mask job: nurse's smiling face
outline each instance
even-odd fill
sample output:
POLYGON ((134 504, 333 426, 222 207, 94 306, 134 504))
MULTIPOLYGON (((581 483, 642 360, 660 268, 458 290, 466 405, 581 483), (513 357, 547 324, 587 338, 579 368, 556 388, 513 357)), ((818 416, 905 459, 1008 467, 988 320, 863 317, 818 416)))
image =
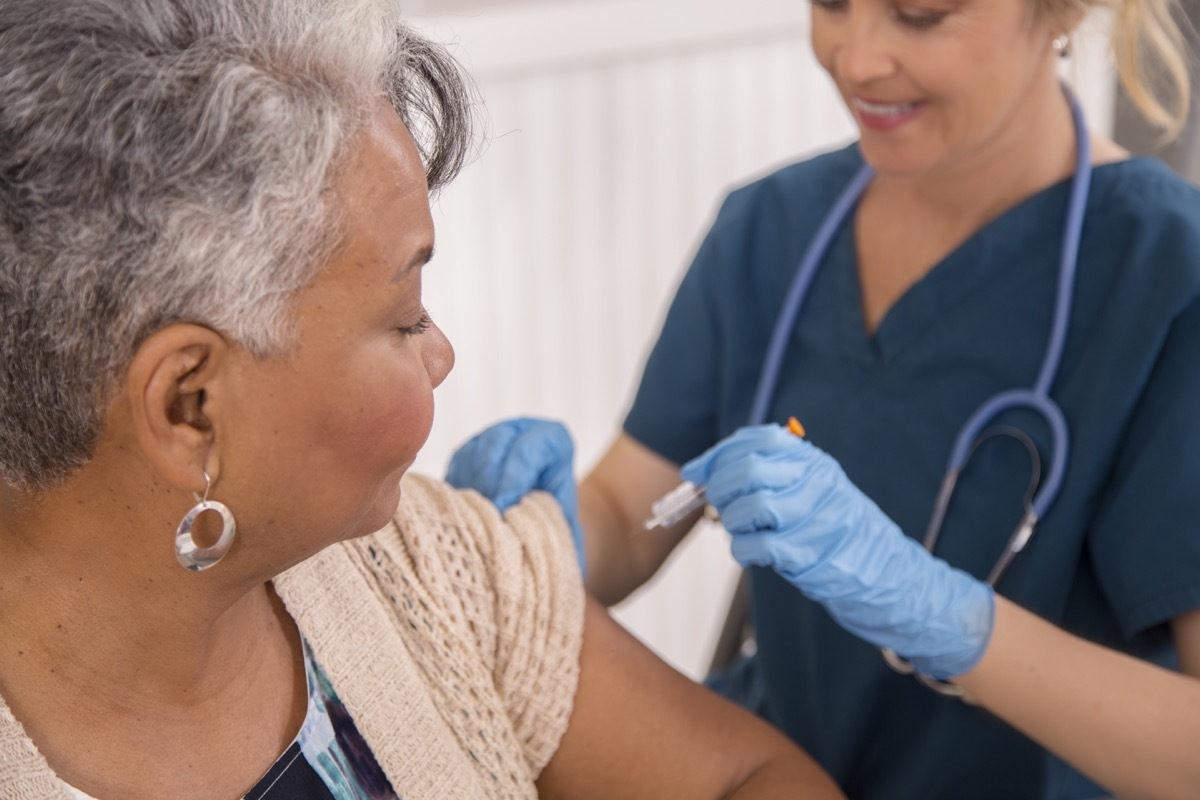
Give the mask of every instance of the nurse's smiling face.
POLYGON ((1061 102, 1057 94, 1054 51, 1050 43, 1056 34, 1049 21, 1026 0, 812 0, 812 42, 815 56, 831 76, 858 125, 864 158, 879 171, 911 175, 961 166, 988 156, 990 151, 1011 152, 1012 147, 1037 147, 1038 141, 1021 142, 1021 138, 1037 138, 1027 120, 1042 113, 1048 97, 1061 102))

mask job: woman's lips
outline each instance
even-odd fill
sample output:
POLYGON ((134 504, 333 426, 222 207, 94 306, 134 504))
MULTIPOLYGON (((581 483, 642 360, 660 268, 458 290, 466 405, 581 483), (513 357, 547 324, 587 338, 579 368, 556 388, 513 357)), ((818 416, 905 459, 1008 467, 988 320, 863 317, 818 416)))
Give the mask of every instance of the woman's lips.
POLYGON ((851 106, 862 125, 873 130, 882 131, 893 131, 915 117, 924 106, 924 102, 893 103, 853 96, 851 100, 851 106))

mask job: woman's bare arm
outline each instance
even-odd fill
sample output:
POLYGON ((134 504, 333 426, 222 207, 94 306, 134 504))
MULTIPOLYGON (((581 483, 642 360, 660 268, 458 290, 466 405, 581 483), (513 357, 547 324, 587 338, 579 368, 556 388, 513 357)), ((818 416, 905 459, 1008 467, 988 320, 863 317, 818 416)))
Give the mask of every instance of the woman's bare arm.
POLYGON ((588 600, 579 685, 569 727, 556 753, 538 780, 539 795, 544 798, 627 798, 668 798, 841 798, 841 792, 816 763, 771 726, 671 669, 613 621, 594 600, 588 600))

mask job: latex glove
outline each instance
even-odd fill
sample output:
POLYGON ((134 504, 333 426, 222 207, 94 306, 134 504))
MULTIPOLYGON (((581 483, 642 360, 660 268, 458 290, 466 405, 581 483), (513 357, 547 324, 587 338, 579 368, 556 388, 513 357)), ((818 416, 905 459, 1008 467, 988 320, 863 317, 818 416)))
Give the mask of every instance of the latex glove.
POLYGON ((744 427, 683 467, 682 478, 706 487, 707 501, 720 511, 722 523, 733 536, 732 551, 739 564, 771 567, 810 598, 821 603, 841 626, 878 647, 889 648, 909 660, 918 672, 944 680, 972 669, 985 652, 994 623, 994 594, 990 586, 934 557, 901 530, 847 478, 835 460, 811 444, 776 425, 744 427))
POLYGON ((534 418, 517 418, 496 423, 470 439, 453 454, 446 475, 447 482, 456 487, 474 489, 490 499, 502 513, 531 491, 542 490, 549 492, 557 499, 570 526, 580 568, 586 573, 586 559, 582 529, 579 519, 577 492, 573 469, 574 446, 570 435, 562 423, 534 418))

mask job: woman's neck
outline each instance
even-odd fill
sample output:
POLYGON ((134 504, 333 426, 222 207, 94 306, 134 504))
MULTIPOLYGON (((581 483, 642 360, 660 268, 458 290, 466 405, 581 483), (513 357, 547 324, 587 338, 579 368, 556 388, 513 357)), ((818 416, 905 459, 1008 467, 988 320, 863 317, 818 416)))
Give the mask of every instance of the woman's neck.
POLYGON ((253 547, 247 525, 227 558, 209 572, 188 572, 177 563, 173 543, 176 526, 194 502, 190 492, 171 485, 138 449, 136 433, 113 414, 91 460, 60 485, 31 495, 5 489, 0 499, 0 695, 49 764, 64 780, 95 796, 142 800, 167 796, 184 800, 216 796, 242 796, 294 738, 304 717, 307 696, 300 632, 268 581, 281 567, 253 547))
MULTIPOLYGON (((279 642, 279 608, 264 579, 239 574, 236 564, 210 573, 192 574, 176 564, 172 544, 174 506, 187 504, 160 488, 142 493, 124 491, 124 487, 93 486, 85 473, 65 485, 39 494, 32 503, 6 490, 0 501, 0 628, 4 641, 24 643, 16 671, 40 661, 41 673, 58 685, 104 692, 103 682, 122 687, 126 700, 141 696, 148 702, 185 702, 199 690, 217 686, 238 672, 238 662, 251 662, 270 641, 279 642)), ((0 676, 15 674, 3 664, 13 654, 0 651, 0 676)))
MULTIPOLYGON (((127 541, 155 528, 143 517, 126 526, 23 529, 0 529, 0 694, 53 769, 68 782, 96 796, 149 797, 170 786, 172 797, 209 796, 213 792, 234 797, 251 786, 295 735, 303 718, 306 697, 299 631, 268 583, 260 583, 235 598, 226 586, 211 591, 200 582, 208 576, 157 567, 155 558, 139 557, 127 541)), ((170 528, 149 536, 173 558, 170 528)), ((69 524, 74 515, 59 516, 59 524, 69 524)))

